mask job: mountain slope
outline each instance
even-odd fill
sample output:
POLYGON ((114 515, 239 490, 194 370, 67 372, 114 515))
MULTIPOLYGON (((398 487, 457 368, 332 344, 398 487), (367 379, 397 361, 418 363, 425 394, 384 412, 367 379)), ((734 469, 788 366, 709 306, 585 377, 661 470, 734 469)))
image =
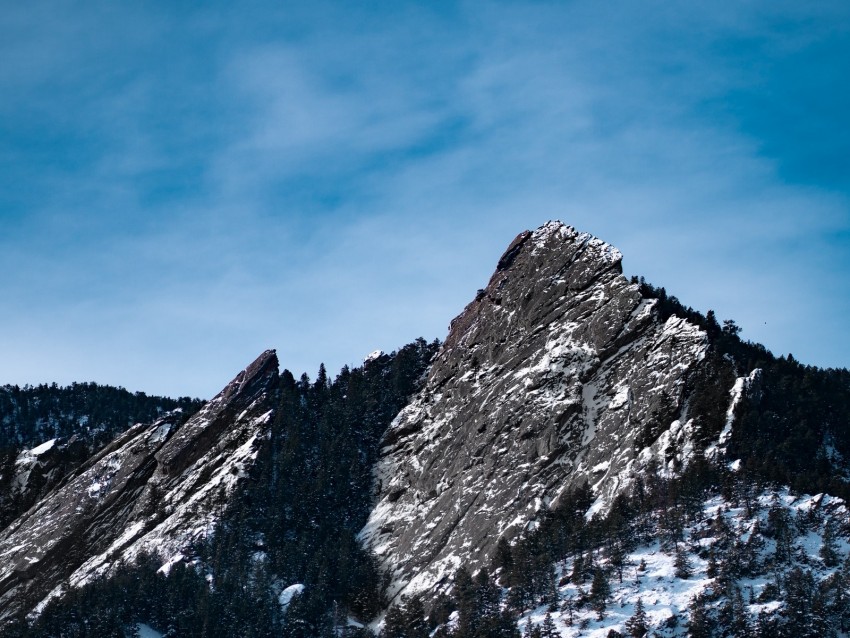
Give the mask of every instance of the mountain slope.
POLYGON ((267 432, 274 414, 279 365, 274 351, 266 351, 199 412, 180 426, 179 414, 166 416, 150 425, 135 425, 62 481, 63 482, 5 530, 0 537, 0 621, 29 610, 46 595, 58 595, 66 585, 79 585, 102 573, 108 572, 119 560, 131 560, 141 552, 155 551, 177 561, 183 547, 208 532, 236 483, 253 460, 259 439, 267 432))
POLYGON ((124 389, 92 383, 74 383, 67 387, 43 384, 35 387, 0 386, 0 530, 31 507, 40 498, 50 492, 65 475, 73 471, 99 450, 135 423, 150 423, 169 412, 180 411, 186 419, 202 407, 203 402, 185 397, 177 400, 147 395, 141 392, 131 393, 124 389))
POLYGON ((631 483, 635 474, 654 457, 664 459, 664 443, 687 449, 692 435, 684 400, 687 377, 707 353, 707 334, 681 318, 658 319, 655 300, 641 297, 640 288, 621 275, 621 253, 604 242, 555 221, 535 231, 520 234, 502 257, 488 285, 451 325, 450 333, 431 370, 425 388, 397 418, 384 437, 382 455, 377 469, 378 501, 361 536, 393 577, 390 596, 432 589, 465 563, 473 570, 489 561, 500 537, 515 539, 566 490, 588 483, 602 496, 597 508, 631 483))
POLYGON ((629 621, 634 618, 638 601, 646 614, 645 625, 655 636, 678 637, 706 635, 759 636, 837 636, 850 630, 850 561, 850 545, 844 538, 850 518, 845 502, 825 495, 795 497, 786 490, 759 490, 741 485, 727 496, 709 494, 673 527, 666 523, 663 511, 636 513, 627 530, 626 551, 612 551, 611 546, 570 553, 555 564, 553 573, 557 583, 551 600, 540 606, 532 604, 520 622, 542 625, 548 610, 560 636, 604 638, 613 630, 629 636, 629 621), (597 572, 603 573, 608 585, 608 594, 593 600, 593 582, 597 572))
POLYGON ((332 636, 334 626, 352 617, 367 622, 383 609, 380 573, 354 537, 367 519, 371 500, 371 469, 377 456, 380 437, 393 418, 419 388, 438 345, 420 339, 392 353, 371 355, 362 367, 345 368, 332 381, 321 367, 314 383, 304 374, 297 381, 287 369, 280 375, 275 417, 244 483, 229 499, 209 536, 193 544, 182 561, 161 569, 171 554, 161 557, 141 555, 136 563, 113 564, 106 579, 95 578, 52 599, 34 622, 7 627, 4 634, 21 638, 112 636, 123 638, 139 622, 169 635, 262 638, 273 636, 332 636), (286 605, 286 625, 281 625, 283 601, 286 605))

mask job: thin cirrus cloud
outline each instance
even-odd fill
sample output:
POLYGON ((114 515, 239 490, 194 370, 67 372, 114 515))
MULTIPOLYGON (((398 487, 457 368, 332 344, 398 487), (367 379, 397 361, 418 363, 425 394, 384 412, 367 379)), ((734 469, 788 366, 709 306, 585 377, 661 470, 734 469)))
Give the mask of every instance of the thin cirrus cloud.
POLYGON ((202 8, 52 2, 41 9, 18 6, 4 16, 0 100, 0 263, 8 275, 0 284, 6 311, 0 319, 0 383, 94 380, 152 392, 209 396, 263 347, 277 347, 284 365, 297 373, 355 363, 372 348, 392 349, 418 336, 443 338, 449 321, 486 281, 501 251, 518 231, 557 217, 617 245, 624 253, 626 274, 642 274, 697 308, 737 319, 747 337, 817 365, 846 366, 850 347, 841 319, 850 309, 847 156, 847 90, 839 83, 848 63, 848 10, 840 3, 719 6, 715 3, 619 3, 467 2, 445 7, 421 3, 275 3, 258 0, 232 8, 217 2, 202 8))

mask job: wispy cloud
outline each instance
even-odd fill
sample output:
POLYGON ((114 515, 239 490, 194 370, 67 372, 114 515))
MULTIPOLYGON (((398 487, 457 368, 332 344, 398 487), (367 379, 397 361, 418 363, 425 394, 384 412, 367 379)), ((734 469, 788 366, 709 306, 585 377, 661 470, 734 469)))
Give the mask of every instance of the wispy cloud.
POLYGON ((260 2, 183 11, 166 5, 126 8, 95 2, 82 11, 60 1, 43 10, 15 8, 2 27, 1 103, 0 264, 10 275, 0 285, 6 311, 0 323, 0 382, 95 379, 150 391, 208 395, 260 349, 275 345, 295 372, 352 362, 375 347, 390 349, 418 336, 442 337, 449 321, 486 280, 500 252, 518 231, 557 216, 621 247, 628 274, 643 274, 693 306, 739 320, 747 336, 819 364, 847 365, 850 345, 840 320, 849 311, 850 215, 846 166, 833 158, 847 150, 846 110, 815 107, 816 123, 800 123, 812 101, 844 104, 850 92, 838 86, 850 22, 842 3, 718 6, 714 3, 615 5, 471 2, 444 9, 410 2, 370 8, 337 3, 295 5, 260 2), (821 63, 808 74, 803 63, 821 63))

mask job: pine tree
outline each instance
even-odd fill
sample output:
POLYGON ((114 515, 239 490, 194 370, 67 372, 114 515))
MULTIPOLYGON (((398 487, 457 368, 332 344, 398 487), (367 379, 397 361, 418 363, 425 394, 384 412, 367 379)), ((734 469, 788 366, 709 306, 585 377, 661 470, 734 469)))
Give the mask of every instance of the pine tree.
POLYGON ((609 554, 610 563, 614 568, 617 571, 619 583, 623 583, 623 570, 626 563, 626 557, 627 555, 622 543, 619 541, 615 541, 612 545, 609 554))
POLYGON ((540 627, 532 624, 530 615, 527 619, 522 637, 523 638, 542 638, 542 635, 540 627))
POLYGON ((835 587, 835 593, 833 597, 831 612, 837 622, 839 630, 846 633, 850 630, 850 557, 845 559, 841 570, 834 575, 835 587))
POLYGON ((570 579, 573 584, 580 585, 584 582, 585 574, 585 565, 583 553, 579 553, 574 560, 570 579))
POLYGON ((814 578, 811 572, 795 567, 787 575, 785 581, 785 605, 783 611, 784 620, 783 627, 785 634, 799 638, 816 638, 818 634, 814 628, 812 613, 812 603, 816 595, 814 578))
POLYGON ((630 635, 634 638, 643 638, 647 633, 649 628, 648 627, 647 618, 641 598, 638 598, 635 608, 634 614, 626 621, 625 626, 630 635))
POLYGON ((730 602, 730 630, 733 638, 749 638, 752 634, 749 622, 749 617, 745 606, 740 588, 735 587, 732 598, 730 602))
POLYGON ((751 531, 749 539, 743 545, 739 554, 741 561, 741 566, 743 574, 747 576, 753 576, 759 573, 762 567, 761 553, 764 547, 765 543, 761 533, 760 522, 756 520, 751 531))
POLYGON ((452 599, 444 593, 440 592, 431 602, 431 607, 428 619, 429 625, 433 627, 447 623, 451 614, 454 609, 454 605, 452 599))
POLYGON ((792 523, 787 512, 779 503, 777 498, 769 511, 767 519, 768 525, 768 532, 775 540, 776 544, 774 557, 776 561, 780 563, 785 563, 791 558, 793 536, 792 523))
POLYGON ((425 609, 421 596, 415 596, 406 603, 404 611, 405 613, 405 638, 427 638, 429 634, 428 626, 425 617, 425 609))
POLYGON ((837 548, 836 535, 836 530, 837 524, 834 519, 830 517, 825 524, 822 540, 822 545, 820 549, 820 556, 824 563, 828 567, 834 567, 838 565, 839 561, 839 556, 837 548))
POLYGON ((692 573, 692 566, 685 550, 677 543, 675 553, 674 565, 675 569, 675 577, 682 579, 688 579, 692 573))
POLYGON ((560 634, 558 633, 551 615, 548 611, 544 618, 541 629, 541 638, 559 638, 560 634))
POLYGON ((510 611, 506 608, 501 611, 496 617, 489 619, 489 623, 484 634, 488 638, 520 638, 520 633, 517 627, 516 619, 510 611))
POLYGON ((458 613, 458 633, 463 636, 473 636, 477 629, 480 616, 478 605, 478 595, 477 588, 468 570, 464 567, 460 567, 455 574, 453 596, 458 613))
POLYGON ((563 604, 565 613, 566 616, 564 620, 567 626, 572 627, 574 623, 575 602, 572 596, 568 595, 565 599, 563 604))
POLYGON ((476 612, 479 616, 486 617, 495 617, 499 615, 500 590, 490 578, 487 568, 482 568, 476 576, 475 580, 476 590, 476 612))
POLYGON ((597 568, 594 573, 593 581, 591 585, 590 596, 592 607, 597 613, 598 620, 602 620, 607 606, 607 602, 610 595, 610 585, 606 576, 602 569, 597 568))
POLYGON ((780 632, 776 616, 771 616, 768 612, 763 610, 757 616, 755 624, 755 631, 754 633, 757 638, 773 638, 780 635, 780 632))
POLYGON ((493 560, 493 570, 503 569, 503 577, 511 569, 513 562, 511 547, 506 538, 503 536, 499 538, 493 560))
POLYGON ((719 570, 714 549, 713 546, 709 551, 709 555, 707 567, 706 574, 709 578, 715 578, 718 576, 719 570))
POLYGON ((705 606, 705 599, 698 595, 693 598, 689 606, 690 617, 688 624, 688 634, 689 638, 712 638, 713 635, 711 619, 705 606))

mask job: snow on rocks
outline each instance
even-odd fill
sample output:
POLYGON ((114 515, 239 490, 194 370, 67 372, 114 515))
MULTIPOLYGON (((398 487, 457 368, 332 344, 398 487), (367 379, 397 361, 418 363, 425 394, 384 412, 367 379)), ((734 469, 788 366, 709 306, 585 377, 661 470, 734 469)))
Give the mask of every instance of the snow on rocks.
POLYGON ((21 451, 15 461, 14 468, 14 474, 11 481, 12 489, 17 492, 21 493, 27 490, 33 473, 44 461, 44 457, 48 457, 54 451, 60 447, 58 440, 55 438, 44 442, 30 449, 21 451))
POLYGON ((53 448, 57 440, 54 438, 43 443, 29 450, 28 454, 36 457, 41 455, 53 448))
POLYGON ((158 632, 148 625, 143 623, 140 623, 135 626, 138 632, 138 638, 163 638, 163 633, 158 632))
POLYGON ((21 600, 44 596, 39 608, 66 587, 83 585, 97 575, 108 574, 121 560, 131 562, 142 552, 162 555, 168 567, 171 558, 185 554, 194 540, 209 534, 235 486, 256 458, 258 443, 266 434, 273 418, 279 364, 273 351, 266 351, 193 417, 178 427, 179 415, 168 415, 150 426, 135 425, 98 453, 24 515, 0 533, 0 622, 18 611, 21 600), (73 545, 73 552, 62 549, 73 545))
POLYGON ((718 440, 707 448, 705 452, 705 456, 712 459, 721 457, 726 452, 726 446, 732 435, 732 428, 734 420, 735 411, 745 393, 752 385, 758 381, 762 373, 761 369, 756 368, 747 376, 737 378, 733 386, 730 391, 730 402, 727 411, 725 425, 718 437, 718 440))
MULTIPOLYGON (((540 511, 554 505, 564 491, 588 481, 600 495, 598 510, 603 511, 616 493, 628 487, 637 467, 636 436, 661 408, 680 416, 687 373, 704 358, 708 338, 699 328, 674 315, 665 322, 658 320, 655 301, 642 298, 639 287, 621 275, 621 253, 603 242, 558 222, 550 222, 536 231, 519 235, 501 258, 489 283, 452 323, 449 334, 430 371, 425 387, 396 418, 383 439, 382 457, 374 473, 379 498, 360 537, 378 555, 386 572, 392 575, 391 596, 447 585, 455 560, 475 566, 486 563, 500 536, 510 539, 533 527, 540 511)), ((690 431, 684 424, 676 432, 676 441, 687 439, 690 431)))

